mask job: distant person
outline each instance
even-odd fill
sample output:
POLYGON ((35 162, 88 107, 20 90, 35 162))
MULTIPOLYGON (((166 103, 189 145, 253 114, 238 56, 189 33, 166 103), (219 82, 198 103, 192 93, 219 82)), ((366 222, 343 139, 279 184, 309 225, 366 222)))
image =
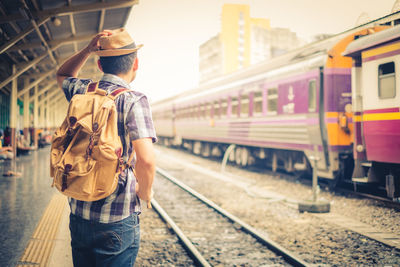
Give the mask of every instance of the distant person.
POLYGON ((34 147, 29 145, 30 142, 25 138, 22 131, 17 135, 16 142, 17 140, 17 156, 28 154, 31 151, 37 149, 34 147))
POLYGON ((13 151, 12 147, 8 146, 6 147, 0 147, 0 159, 5 159, 9 160, 13 159, 13 151))
POLYGON ((11 146, 11 129, 7 126, 4 131, 4 146, 11 146))
MULTIPOLYGON (((141 211, 139 198, 145 201, 150 201, 152 196, 152 185, 155 173, 155 158, 153 144, 156 140, 156 136, 152 120, 149 104, 145 95, 136 91, 129 91, 121 95, 115 100, 118 114, 118 131, 123 147, 123 159, 134 166, 126 169, 119 177, 117 189, 108 197, 97 201, 87 202, 69 198, 69 202, 71 210, 70 219, 71 240, 72 252, 74 266, 133 266, 139 249, 140 236, 139 231, 139 215, 141 211), (134 150, 136 154, 136 160, 129 162, 134 150), (134 175, 133 167, 137 176, 137 182, 134 175)), ((111 31, 106 30, 96 35, 86 47, 67 60, 57 71, 57 81, 69 102, 75 94, 84 94, 92 80, 76 78, 78 73, 92 52, 100 56, 98 63, 99 67, 104 73, 97 87, 105 90, 109 93, 119 88, 130 88, 130 83, 135 79, 138 66, 137 50, 142 46, 137 46, 125 29, 111 31)))
POLYGON ((13 150, 11 146, 3 146, 4 134, 4 132, 1 128, 0 130, 0 159, 12 159, 13 157, 13 150))

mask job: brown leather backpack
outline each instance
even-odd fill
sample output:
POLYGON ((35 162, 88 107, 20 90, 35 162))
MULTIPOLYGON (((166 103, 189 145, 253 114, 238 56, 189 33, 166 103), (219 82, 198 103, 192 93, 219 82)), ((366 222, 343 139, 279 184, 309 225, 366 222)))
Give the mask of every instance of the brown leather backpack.
POLYGON ((53 179, 53 185, 63 194, 76 199, 84 201, 95 201, 106 197, 114 192, 118 183, 119 174, 123 170, 124 164, 122 157, 122 146, 120 138, 118 135, 117 120, 118 116, 115 103, 115 99, 120 95, 129 90, 125 88, 120 88, 115 90, 109 94, 104 90, 98 88, 98 83, 93 83, 89 85, 85 94, 77 94, 73 96, 70 102, 66 118, 60 127, 56 131, 53 136, 51 150, 50 174, 53 179))

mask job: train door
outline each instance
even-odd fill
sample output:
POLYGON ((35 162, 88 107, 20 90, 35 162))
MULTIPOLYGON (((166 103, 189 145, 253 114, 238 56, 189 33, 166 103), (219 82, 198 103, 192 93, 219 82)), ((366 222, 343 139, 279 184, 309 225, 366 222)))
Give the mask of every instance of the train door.
MULTIPOLYGON (((325 174, 327 167, 327 138, 324 117, 324 103, 323 82, 324 84, 323 75, 323 69, 321 68, 316 76, 307 80, 308 94, 308 114, 307 118, 309 123, 307 123, 308 132, 310 148, 307 150, 305 152, 308 158, 317 157, 318 159, 317 167, 321 176, 326 177, 327 175, 325 174)), ((310 162, 313 166, 313 163, 310 159, 310 162)))
POLYGON ((357 182, 364 181, 366 175, 363 166, 364 163, 362 162, 366 160, 365 148, 365 144, 363 134, 362 120, 363 116, 363 105, 362 86, 361 88, 362 80, 362 67, 361 57, 359 57, 354 59, 352 71, 352 109, 353 113, 354 135, 353 146, 354 168, 352 176, 352 181, 357 182))
POLYGON ((328 143, 327 128, 325 121, 325 116, 324 85, 324 68, 320 66, 319 75, 320 80, 319 93, 319 122, 320 130, 322 145, 322 151, 320 151, 320 157, 319 166, 318 164, 319 169, 323 169, 328 170, 330 164, 329 163, 328 143))

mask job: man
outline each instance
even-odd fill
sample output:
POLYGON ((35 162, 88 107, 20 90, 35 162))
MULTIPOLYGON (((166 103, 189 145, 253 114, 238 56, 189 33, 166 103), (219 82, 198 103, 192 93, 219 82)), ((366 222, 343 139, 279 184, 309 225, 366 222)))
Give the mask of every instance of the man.
MULTIPOLYGON (((69 202, 71 210, 70 219, 71 242, 74 266, 133 266, 138 252, 140 239, 139 228, 140 199, 149 202, 152 196, 152 185, 155 173, 155 157, 152 143, 156 141, 156 136, 147 99, 143 94, 135 91, 130 91, 121 95, 115 100, 118 114, 118 133, 121 139, 123 146, 124 159, 130 161, 135 150, 136 158, 133 163, 136 174, 136 179, 131 168, 126 169, 120 176, 117 189, 107 198, 92 202, 85 202, 70 198, 69 202)), ((99 82, 98 87, 105 90, 109 93, 121 87, 129 88, 129 83, 135 79, 138 66, 137 50, 141 47, 136 45, 125 29, 121 29, 113 31, 104 31, 95 36, 88 46, 67 60, 57 71, 57 81, 69 102, 74 94, 84 94, 88 85, 93 80, 76 78, 78 73, 92 52, 100 56, 98 67, 105 73, 99 82)))

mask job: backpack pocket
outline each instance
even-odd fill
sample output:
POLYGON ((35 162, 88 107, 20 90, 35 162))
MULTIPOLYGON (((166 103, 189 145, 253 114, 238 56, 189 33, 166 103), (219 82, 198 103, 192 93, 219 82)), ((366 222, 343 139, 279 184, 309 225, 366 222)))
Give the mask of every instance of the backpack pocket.
POLYGON ((92 194, 95 188, 96 184, 95 175, 95 171, 96 161, 90 159, 86 159, 82 156, 71 161, 64 160, 57 165, 55 177, 55 184, 58 190, 59 190, 64 194, 71 197, 81 200, 85 199, 92 194))

